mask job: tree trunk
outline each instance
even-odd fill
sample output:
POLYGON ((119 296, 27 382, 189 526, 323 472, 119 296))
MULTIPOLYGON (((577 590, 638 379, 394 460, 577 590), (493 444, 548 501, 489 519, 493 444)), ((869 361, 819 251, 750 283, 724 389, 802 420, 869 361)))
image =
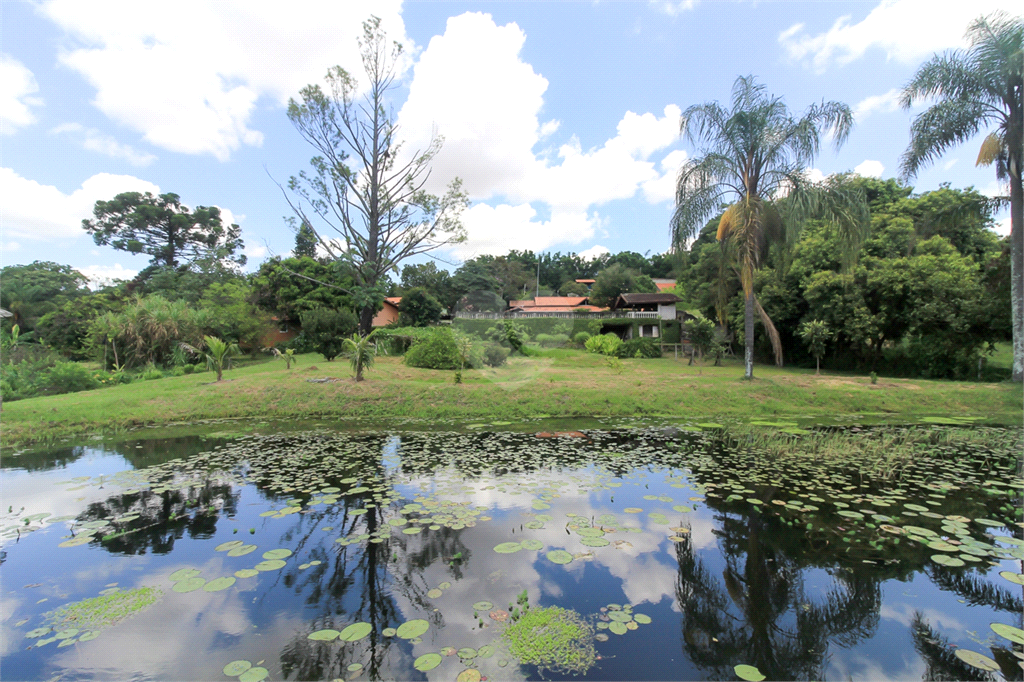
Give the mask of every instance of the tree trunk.
POLYGON ((1011 287, 1013 363, 1012 368, 1012 380, 1016 382, 1024 382, 1024 190, 1022 184, 1020 168, 1014 176, 1011 168, 1010 178, 1011 220, 1011 287))
POLYGON ((216 367, 217 375, 217 382, 221 382, 222 381, 222 377, 223 369, 221 365, 217 365, 216 367))
POLYGON ((745 331, 745 373, 744 378, 748 380, 753 380, 754 315, 754 293, 751 287, 751 291, 746 294, 745 303, 744 321, 745 331))
POLYGON ((361 309, 359 319, 359 328, 360 336, 367 336, 372 330, 372 322, 375 312, 373 306, 367 306, 361 309))
POLYGON ((820 357, 816 357, 816 375, 820 375, 820 357))

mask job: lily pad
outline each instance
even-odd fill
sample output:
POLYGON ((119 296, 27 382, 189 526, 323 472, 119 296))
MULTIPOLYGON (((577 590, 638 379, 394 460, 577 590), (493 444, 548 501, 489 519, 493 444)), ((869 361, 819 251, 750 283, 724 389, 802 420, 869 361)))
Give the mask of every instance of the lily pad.
POLYGON ((220 577, 210 581, 205 584, 202 589, 207 592, 213 592, 220 591, 232 586, 236 582, 236 578, 233 576, 227 576, 223 577, 220 577))
POLYGON ((234 573, 236 577, 245 579, 257 576, 259 573, 259 571, 254 569, 240 569, 234 573))
POLYGON ((356 641, 364 638, 369 635, 372 630, 372 626, 368 623, 364 622, 358 622, 344 628, 339 635, 339 640, 351 642, 356 641))
POLYGON ((606 546, 610 544, 609 540, 603 537, 583 537, 580 542, 585 546, 592 547, 601 547, 606 546))
POLYGON ((666 525, 669 523, 669 519, 664 515, 660 513, 649 513, 648 517, 652 522, 657 524, 666 525))
POLYGON ((1024 645, 1024 630, 1019 628, 1001 623, 991 623, 990 628, 997 634, 1013 642, 1024 645))
POLYGON ((460 672, 456 679, 456 682, 479 682, 482 678, 480 671, 475 669, 467 669, 460 672))
POLYGON ((397 633, 397 629, 389 627, 382 630, 382 635, 386 637, 394 637, 397 633))
POLYGON ((505 542, 494 547, 494 551, 501 554, 510 554, 519 551, 523 548, 521 543, 517 542, 505 542))
POLYGON ((286 564, 285 560, 276 559, 272 560, 266 560, 255 565, 254 568, 259 571, 267 571, 278 570, 284 567, 286 564))
POLYGON ((554 550, 547 553, 547 558, 554 563, 559 564, 569 564, 573 559, 573 555, 564 550, 554 550))
POLYGON ((339 631, 332 629, 322 629, 309 634, 307 638, 316 641, 332 641, 338 637, 340 633, 339 631))
POLYGON ((1012 572, 1013 571, 1002 571, 998 574, 1005 579, 1013 583, 1020 585, 1024 585, 1024 574, 1012 572))
POLYGON ((689 513, 694 511, 691 506, 683 505, 676 505, 671 508, 675 511, 679 513, 689 513))
POLYGON ((243 660, 237 660, 231 662, 224 666, 223 671, 226 676, 237 677, 252 667, 251 661, 243 660))
POLYGON ((199 577, 192 577, 177 581, 172 589, 176 592, 181 593, 187 593, 192 592, 201 588, 206 584, 206 580, 199 577))
POLYGON ((414 660, 414 668, 419 671, 425 672, 436 668, 443 660, 440 654, 434 653, 427 653, 414 660))
POLYGON ((78 640, 80 642, 90 641, 97 638, 101 632, 94 630, 85 632, 78 640))
POLYGON ((932 560, 941 565, 952 567, 961 567, 965 565, 964 561, 959 558, 947 555, 936 554, 931 556, 932 560))
POLYGON ((237 546, 228 551, 227 555, 233 557, 243 556, 253 552, 257 549, 257 545, 253 544, 247 544, 243 545, 237 546))
POLYGON ((226 551, 244 544, 244 542, 240 540, 234 540, 227 542, 223 543, 215 547, 215 551, 219 552, 226 551))
POLYGON ((648 615, 640 613, 633 614, 633 618, 637 623, 644 624, 649 624, 653 621, 648 615))
POLYGON ((239 676, 239 682, 260 682, 268 677, 269 671, 263 667, 252 667, 239 676))
POLYGON ((628 507, 623 510, 625 513, 634 514, 640 513, 644 510, 641 508, 632 507, 628 507))
POLYGON ((293 552, 290 549, 279 549, 269 550, 262 555, 265 560, 283 559, 291 556, 293 552))
POLYGON ((493 656, 496 650, 494 646, 490 645, 484 645, 477 650, 477 658, 481 659, 485 659, 489 658, 493 656))
POLYGON ((619 635, 624 635, 628 630, 625 623, 617 621, 611 621, 608 628, 612 633, 619 635))
POLYGON ((414 639, 425 633, 429 627, 428 621, 421 619, 414 619, 400 625, 396 633, 399 638, 406 639, 414 639))
POLYGON ((493 607, 493 603, 488 601, 478 601, 472 605, 475 611, 490 611, 493 607))
POLYGON ((443 595, 443 591, 437 588, 433 588, 427 592, 427 597, 433 599, 437 599, 443 595))
POLYGON ((739 678, 748 682, 760 682, 766 679, 764 675, 754 666, 743 664, 734 667, 734 671, 739 678))
POLYGON ((959 648, 954 651, 955 656, 967 664, 985 671, 995 671, 999 670, 999 666, 997 662, 990 658, 981 654, 967 649, 959 648))
POLYGON ((449 589, 452 586, 450 582, 444 581, 446 582, 442 582, 438 585, 438 589, 445 590, 449 589))
POLYGON ((544 545, 541 541, 534 539, 526 539, 520 543, 523 549, 530 550, 538 550, 542 549, 544 545))
POLYGON ((534 500, 531 505, 532 509, 537 510, 543 510, 550 509, 551 505, 545 502, 538 500, 534 500))
POLYGON ((977 518, 973 520, 979 524, 984 526, 991 527, 1001 527, 1004 525, 1003 522, 985 518, 977 518))
POLYGON ((476 648, 465 647, 458 650, 457 653, 461 659, 467 660, 476 658, 477 654, 476 648))

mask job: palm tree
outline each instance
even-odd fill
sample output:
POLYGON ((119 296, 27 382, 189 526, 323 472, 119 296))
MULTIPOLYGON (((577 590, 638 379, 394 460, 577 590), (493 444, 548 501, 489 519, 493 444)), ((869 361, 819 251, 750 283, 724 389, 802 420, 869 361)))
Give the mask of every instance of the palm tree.
POLYGON ((823 132, 831 135, 837 149, 845 141, 854 122, 849 106, 840 102, 823 102, 809 107, 799 119, 794 117, 780 97, 771 96, 752 76, 738 77, 733 86, 731 110, 714 101, 690 107, 682 115, 680 131, 698 150, 698 155, 683 165, 677 177, 676 206, 671 222, 673 249, 680 249, 699 232, 707 220, 731 200, 719 223, 717 238, 728 249, 745 297, 745 378, 753 379, 754 313, 756 309, 773 342, 777 364, 781 364, 781 345, 770 319, 757 302, 753 289, 755 272, 766 262, 770 245, 794 242, 807 218, 820 218, 838 229, 847 247, 846 261, 851 264, 869 227, 867 203, 862 192, 840 178, 832 178, 822 183, 810 182, 805 171, 819 152, 823 132))
POLYGON ((217 372, 217 382, 221 382, 224 368, 230 365, 230 358, 241 354, 237 344, 227 342, 213 336, 203 336, 208 351, 203 352, 184 342, 180 343, 180 347, 192 353, 205 355, 207 362, 208 368, 213 369, 217 372))
POLYGON ((371 344, 372 333, 361 338, 357 332, 350 338, 344 339, 343 344, 343 354, 350 359, 352 369, 355 373, 355 381, 359 382, 363 380, 363 373, 364 369, 372 368, 375 358, 376 350, 371 344))
POLYGON ((903 90, 900 103, 907 109, 922 100, 936 100, 934 104, 914 119, 909 147, 901 159, 902 175, 909 180, 921 167, 941 156, 946 150, 969 139, 986 128, 996 127, 983 141, 976 165, 996 165, 997 178, 1008 182, 1011 219, 1011 293, 1013 340, 1013 381, 1024 381, 1024 193, 1021 174, 1024 155, 1024 19, 998 12, 971 22, 966 33, 969 48, 936 55, 922 66, 903 90))

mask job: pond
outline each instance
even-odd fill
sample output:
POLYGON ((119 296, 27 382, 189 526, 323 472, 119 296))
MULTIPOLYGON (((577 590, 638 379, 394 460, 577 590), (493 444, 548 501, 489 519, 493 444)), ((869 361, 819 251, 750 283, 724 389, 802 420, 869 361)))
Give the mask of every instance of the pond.
MULTIPOLYGON (((4 456, 1 594, 3 679, 338 680, 548 680, 1022 679, 1024 654, 1024 525, 1021 521, 1020 429, 926 425, 907 427, 829 426, 830 439, 884 443, 895 433, 916 450, 897 465, 871 471, 820 456, 785 456, 709 424, 558 431, 499 431, 489 424, 449 432, 293 430, 281 433, 122 440, 4 456)), ((805 429, 777 436, 799 444, 805 429)))

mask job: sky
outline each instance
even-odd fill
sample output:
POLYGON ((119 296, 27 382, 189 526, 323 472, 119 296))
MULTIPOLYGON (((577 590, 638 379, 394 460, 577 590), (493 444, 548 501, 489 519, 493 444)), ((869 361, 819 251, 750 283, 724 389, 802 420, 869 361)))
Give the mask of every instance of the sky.
MULTIPOLYGON (((675 176, 681 164, 698 152, 679 136, 679 114, 688 106, 716 100, 726 105, 736 77, 751 74, 798 114, 822 99, 846 102, 855 113, 855 126, 843 148, 824 147, 812 168, 814 176, 850 171, 883 178, 895 177, 916 110, 899 109, 896 97, 920 64, 937 52, 961 47, 968 22, 997 9, 1019 13, 1018 3, 1005 0, 948 1, 785 2, 710 0, 611 2, 434 2, 295 0, 285 3, 254 0, 163 1, 2 0, 0 9, 0 265, 46 260, 71 265, 98 282, 132 278, 149 259, 96 245, 81 226, 96 202, 129 191, 178 194, 186 206, 219 206, 226 221, 241 225, 250 272, 268 257, 289 255, 295 239, 284 218, 292 214, 278 185, 307 168, 314 152, 286 118, 287 103, 306 84, 322 83, 328 68, 340 64, 364 84, 357 42, 362 22, 372 14, 405 50, 391 104, 406 150, 423 149, 435 131, 446 141, 434 161, 428 188, 440 194, 454 177, 461 178, 472 203, 462 217, 467 241, 435 254, 448 269, 471 257, 514 249, 594 255, 627 250, 653 254, 668 251, 675 176)), ((989 195, 1002 194, 992 169, 973 165, 984 134, 948 152, 914 179, 915 190, 972 186, 989 195)), ((1000 213, 995 230, 1008 234, 1009 218, 1000 213)))

